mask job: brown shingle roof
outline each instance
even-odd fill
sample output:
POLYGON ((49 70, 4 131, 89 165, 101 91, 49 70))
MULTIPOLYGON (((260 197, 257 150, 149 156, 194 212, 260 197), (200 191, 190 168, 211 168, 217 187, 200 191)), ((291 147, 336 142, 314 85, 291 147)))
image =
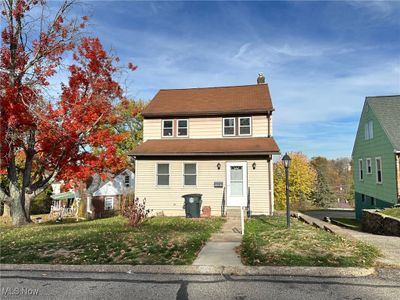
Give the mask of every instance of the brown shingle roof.
POLYGON ((185 155, 190 156, 223 155, 257 155, 278 154, 280 150, 273 138, 261 137, 255 138, 232 138, 210 139, 170 139, 148 140, 139 146, 128 155, 137 156, 181 156, 185 155))
POLYGON ((182 89, 160 90, 142 113, 145 118, 175 116, 173 117, 186 116, 204 116, 246 114, 264 114, 273 110, 269 89, 267 84, 258 84, 256 85, 200 88, 182 89))

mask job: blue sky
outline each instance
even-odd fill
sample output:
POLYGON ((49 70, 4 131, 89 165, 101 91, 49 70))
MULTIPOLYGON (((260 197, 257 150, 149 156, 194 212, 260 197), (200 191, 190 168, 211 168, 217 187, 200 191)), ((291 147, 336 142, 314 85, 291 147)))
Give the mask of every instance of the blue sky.
POLYGON ((331 158, 350 157, 361 109, 366 96, 400 94, 400 2, 366 1, 282 2, 249 2, 187 2, 87 1, 74 12, 90 15, 91 33, 99 36, 106 48, 111 49, 125 62, 131 61, 140 67, 137 71, 130 74, 124 83, 130 96, 147 100, 152 98, 159 89, 254 84, 259 72, 264 72, 269 85, 275 110, 274 116, 274 135, 282 151, 301 151, 310 156, 322 155, 331 158))

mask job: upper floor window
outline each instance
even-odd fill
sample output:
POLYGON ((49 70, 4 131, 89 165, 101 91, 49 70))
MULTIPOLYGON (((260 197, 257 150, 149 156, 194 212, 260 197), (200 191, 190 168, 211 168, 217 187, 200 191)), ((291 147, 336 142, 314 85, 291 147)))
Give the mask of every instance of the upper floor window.
POLYGON ((161 163, 157 164, 157 185, 162 186, 168 186, 169 184, 169 164, 167 163, 161 163))
POLYGON ((224 118, 223 121, 223 135, 226 136, 234 136, 235 134, 235 118, 224 118))
POLYGON ((366 161, 367 174, 372 174, 372 171, 371 158, 367 158, 366 161))
POLYGON ((251 133, 251 117, 240 117, 239 120, 239 135, 250 135, 251 133))
POLYGON ((124 177, 124 181, 125 187, 129 187, 130 185, 130 176, 129 175, 125 175, 124 177))
POLYGON ((378 183, 382 183, 382 163, 381 158, 376 158, 376 182, 378 183))
POLYGON ((197 182, 197 172, 196 163, 185 163, 184 166, 184 185, 187 186, 195 186, 197 182))
POLYGON ((182 137, 188 136, 188 120, 184 119, 180 119, 176 122, 178 123, 177 135, 180 136, 184 136, 182 137))
POLYGON ((373 121, 371 120, 365 123, 365 140, 368 140, 373 138, 373 121))
POLYGON ((361 181, 364 179, 363 174, 364 176, 363 171, 363 163, 362 159, 359 159, 359 180, 361 181))
POLYGON ((173 120, 162 120, 162 136, 165 137, 172 137, 173 135, 173 120))

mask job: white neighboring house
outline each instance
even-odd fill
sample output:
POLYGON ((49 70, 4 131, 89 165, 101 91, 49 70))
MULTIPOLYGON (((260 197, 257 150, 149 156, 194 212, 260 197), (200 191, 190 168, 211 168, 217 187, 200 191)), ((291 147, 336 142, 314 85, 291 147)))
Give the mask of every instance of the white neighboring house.
POLYGON ((59 181, 51 184, 53 192, 51 196, 52 200, 51 210, 50 211, 50 215, 59 215, 60 217, 69 216, 77 216, 79 207, 79 200, 80 202, 79 192, 75 191, 71 188, 68 192, 61 192, 61 187, 64 183, 64 181, 59 181))
POLYGON ((120 210, 120 204, 121 196, 125 194, 130 194, 134 193, 135 189, 135 174, 128 169, 124 169, 113 178, 103 182, 97 190, 93 192, 92 198, 88 197, 88 212, 95 215, 93 217, 100 217, 110 211, 116 210, 120 210), (94 211, 89 210, 93 207, 94 211))

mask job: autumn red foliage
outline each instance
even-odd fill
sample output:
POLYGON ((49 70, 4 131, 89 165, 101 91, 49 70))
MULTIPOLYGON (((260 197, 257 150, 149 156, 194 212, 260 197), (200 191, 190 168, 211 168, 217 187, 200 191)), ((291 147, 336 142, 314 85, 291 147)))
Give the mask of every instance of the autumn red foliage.
MULTIPOLYGON (((125 138, 126 134, 116 132, 111 125, 119 121, 113 106, 124 98, 122 88, 114 78, 119 69, 115 66, 116 58, 105 51, 99 39, 85 36, 82 32, 89 18, 85 16, 79 19, 69 17, 72 1, 65 1, 52 19, 35 18, 37 34, 34 38, 33 22, 29 15, 35 9, 45 8, 43 1, 4 0, 2 15, 5 26, 1 36, 2 42, 0 53, 0 105, 1 109, 0 128, 1 157, 0 169, 7 172, 8 185, 1 184, 0 200, 11 205, 15 225, 29 222, 29 211, 31 199, 46 188, 56 179, 84 179, 96 172, 100 173, 113 172, 123 167, 126 161, 116 153, 118 143, 125 138), (53 93, 50 88, 53 77, 61 72, 68 72, 68 80, 62 83, 59 94, 53 93), (65 57, 73 57, 68 62, 65 57)), ((136 68, 133 64, 131 70, 136 68)))

